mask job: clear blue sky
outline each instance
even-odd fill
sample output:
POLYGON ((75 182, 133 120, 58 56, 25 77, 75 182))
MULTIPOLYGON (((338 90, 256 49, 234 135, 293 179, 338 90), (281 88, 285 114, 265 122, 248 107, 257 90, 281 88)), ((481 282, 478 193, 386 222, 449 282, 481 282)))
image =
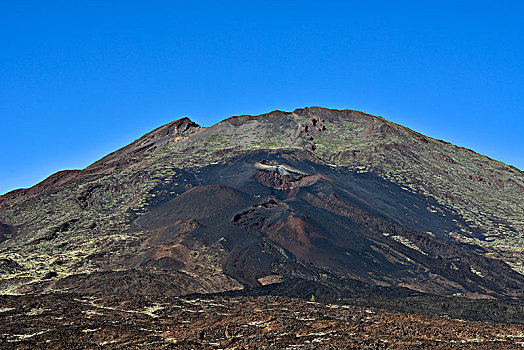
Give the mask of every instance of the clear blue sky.
POLYGON ((31 186, 58 170, 82 168, 158 126, 186 115, 205 127, 232 115, 264 113, 275 109, 286 110, 307 106, 354 109, 381 116, 433 137, 439 138, 524 169, 524 1, 247 1, 238 2, 162 1, 3 1, 0 15, 0 194, 16 188, 31 186))

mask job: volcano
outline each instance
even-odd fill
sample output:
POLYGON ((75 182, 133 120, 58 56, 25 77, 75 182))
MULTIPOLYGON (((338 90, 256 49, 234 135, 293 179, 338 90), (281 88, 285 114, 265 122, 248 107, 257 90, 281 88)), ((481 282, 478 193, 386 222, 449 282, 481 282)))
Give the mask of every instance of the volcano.
POLYGON ((335 110, 313 107, 288 112, 276 111, 258 116, 235 116, 210 127, 201 127, 186 117, 163 126, 83 169, 58 172, 31 188, 12 191, 0 197, 0 288, 3 293, 81 293, 180 296, 195 293, 276 293, 293 296, 328 295, 460 295, 477 298, 524 298, 524 172, 466 149, 421 134, 378 117, 351 110, 335 110))

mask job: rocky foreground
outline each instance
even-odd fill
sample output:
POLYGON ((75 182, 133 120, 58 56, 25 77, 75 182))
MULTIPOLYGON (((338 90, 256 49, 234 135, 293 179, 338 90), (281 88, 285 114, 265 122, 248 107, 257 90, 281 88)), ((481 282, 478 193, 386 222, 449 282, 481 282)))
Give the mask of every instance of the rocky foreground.
POLYGON ((0 343, 2 348, 33 349, 64 349, 127 348, 158 349, 162 348, 193 349, 207 348, 238 349, 283 348, 292 349, 331 348, 408 349, 431 348, 437 349, 462 348, 495 349, 524 348, 524 325, 495 324, 401 313, 366 307, 326 303, 270 296, 252 297, 231 297, 221 296, 161 298, 122 296, 103 297, 68 294, 48 294, 49 295, 2 296, 0 306, 0 343))

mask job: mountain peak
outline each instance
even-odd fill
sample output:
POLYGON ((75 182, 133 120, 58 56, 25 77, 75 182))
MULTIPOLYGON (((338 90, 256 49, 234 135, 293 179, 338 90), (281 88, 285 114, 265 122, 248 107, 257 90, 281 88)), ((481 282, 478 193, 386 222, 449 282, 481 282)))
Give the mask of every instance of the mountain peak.
POLYGON ((146 135, 154 136, 156 138, 163 137, 169 135, 177 135, 199 128, 201 126, 194 122, 188 117, 184 117, 174 121, 158 128, 146 135))

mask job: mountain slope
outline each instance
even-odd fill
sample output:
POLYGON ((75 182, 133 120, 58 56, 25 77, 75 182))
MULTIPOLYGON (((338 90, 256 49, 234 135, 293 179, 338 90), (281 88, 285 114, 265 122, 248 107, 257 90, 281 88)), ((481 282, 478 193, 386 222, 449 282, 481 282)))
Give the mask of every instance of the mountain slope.
POLYGON ((340 111, 314 107, 287 112, 276 111, 265 115, 233 117, 206 129, 184 118, 157 129, 81 171, 59 172, 30 189, 14 191, 0 197, 0 270, 3 293, 48 290, 110 292, 122 284, 129 293, 207 293, 255 287, 297 278, 341 285, 355 279, 373 285, 440 294, 464 294, 523 297, 524 176, 520 170, 459 147, 423 135, 383 119, 354 111, 340 111), (149 289, 144 281, 157 286, 149 289))

